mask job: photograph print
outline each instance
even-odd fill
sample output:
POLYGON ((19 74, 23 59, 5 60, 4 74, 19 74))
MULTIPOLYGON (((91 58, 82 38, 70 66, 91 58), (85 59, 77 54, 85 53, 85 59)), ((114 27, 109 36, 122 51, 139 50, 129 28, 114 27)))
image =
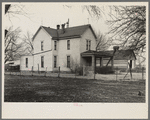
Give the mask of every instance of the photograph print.
MULTIPOLYGON (((63 103, 146 103, 147 99, 147 93, 146 89, 147 83, 147 54, 148 50, 147 45, 148 41, 147 34, 147 9, 148 11, 147 4, 143 3, 127 4, 108 4, 98 3, 94 4, 82 3, 36 3, 9 3, 5 2, 3 5, 2 15, 3 21, 3 38, 2 45, 3 58, 2 62, 3 68, 3 74, 4 97, 3 102, 21 102, 26 103, 30 102, 63 103)), ((74 104, 75 106, 79 106, 79 104, 74 104)))

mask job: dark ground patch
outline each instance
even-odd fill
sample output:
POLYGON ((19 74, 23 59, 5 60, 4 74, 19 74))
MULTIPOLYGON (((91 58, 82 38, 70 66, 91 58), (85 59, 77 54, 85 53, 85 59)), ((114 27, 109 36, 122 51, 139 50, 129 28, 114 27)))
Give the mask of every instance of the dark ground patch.
POLYGON ((93 80, 84 79, 66 78, 44 77, 21 76, 9 75, 5 75, 4 90, 4 101, 7 102, 111 102, 115 103, 120 102, 145 102, 145 80, 137 81, 115 81, 93 80), (140 97, 138 94, 139 90, 140 92, 141 90, 142 94, 140 97))

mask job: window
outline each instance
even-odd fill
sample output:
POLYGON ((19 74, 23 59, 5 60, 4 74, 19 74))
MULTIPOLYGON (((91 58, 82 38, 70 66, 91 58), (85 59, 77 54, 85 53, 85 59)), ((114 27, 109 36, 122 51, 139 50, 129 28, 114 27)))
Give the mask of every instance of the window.
POLYGON ((91 48, 91 41, 89 39, 89 51, 91 48))
POLYGON ((70 50, 70 40, 67 40, 67 50, 70 50))
POLYGON ((58 49, 57 48, 57 41, 54 41, 54 50, 58 49))
POLYGON ((28 68, 28 58, 26 58, 26 68, 28 68))
POLYGON ((41 51, 43 51, 43 41, 41 41, 41 51))
POLYGON ((91 50, 91 40, 86 40, 86 50, 91 50))
POLYGON ((43 69, 44 65, 44 56, 41 56, 41 66, 43 69))
POLYGON ((70 56, 67 56, 67 67, 70 68, 70 56))
POLYGON ((88 40, 86 40, 86 50, 88 50, 88 40))
POLYGON ((57 66, 57 56, 54 56, 54 68, 58 67, 57 66))

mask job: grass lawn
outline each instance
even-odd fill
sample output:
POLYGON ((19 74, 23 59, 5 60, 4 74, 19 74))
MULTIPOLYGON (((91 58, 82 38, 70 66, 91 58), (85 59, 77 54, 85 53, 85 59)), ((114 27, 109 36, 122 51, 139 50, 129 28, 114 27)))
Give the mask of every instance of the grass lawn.
POLYGON ((57 78, 51 77, 21 76, 9 75, 5 75, 4 89, 4 101, 7 102, 145 102, 145 80, 133 81, 113 81, 105 80, 107 81, 101 80, 93 80, 69 78, 57 78), (138 94, 140 90, 142 93, 141 97, 138 94))

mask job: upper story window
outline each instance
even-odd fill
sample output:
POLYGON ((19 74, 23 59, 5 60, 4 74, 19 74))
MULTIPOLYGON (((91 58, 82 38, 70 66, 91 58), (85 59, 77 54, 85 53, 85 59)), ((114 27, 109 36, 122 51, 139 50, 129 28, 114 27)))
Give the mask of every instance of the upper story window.
POLYGON ((67 50, 70 50, 70 40, 67 40, 67 50))
POLYGON ((57 41, 54 41, 54 50, 57 50, 57 41))
POLYGON ((28 68, 28 58, 26 58, 26 68, 28 68))
POLYGON ((86 50, 91 50, 91 40, 86 40, 86 50))
POLYGON ((89 50, 91 50, 91 41, 89 39, 89 50))
POLYGON ((42 40, 41 42, 41 51, 43 51, 43 46, 44 42, 42 40))
POLYGON ((86 50, 88 50, 88 40, 86 40, 86 50))
POLYGON ((43 69, 44 65, 44 56, 41 56, 41 66, 43 69))

